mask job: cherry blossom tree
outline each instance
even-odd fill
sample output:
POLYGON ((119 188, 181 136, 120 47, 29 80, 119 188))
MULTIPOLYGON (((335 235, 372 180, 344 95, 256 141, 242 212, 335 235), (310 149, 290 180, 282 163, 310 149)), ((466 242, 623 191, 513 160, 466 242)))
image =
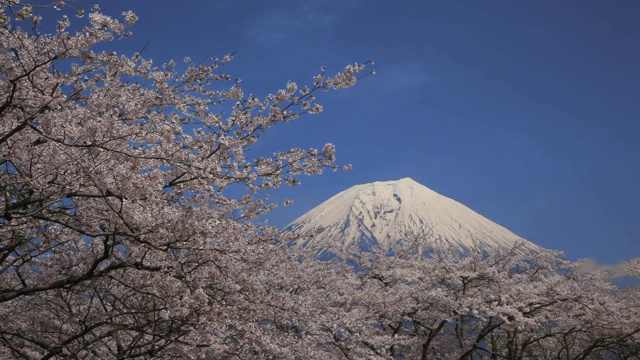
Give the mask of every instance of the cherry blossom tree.
MULTIPOLYGON (((52 34, 41 33, 39 9, 16 0, 0 0, 0 358, 228 358, 285 357, 290 337, 270 317, 291 307, 272 292, 285 288, 269 281, 269 272, 285 265, 292 252, 285 248, 286 238, 274 228, 254 224, 252 220, 273 208, 258 196, 262 190, 298 183, 297 175, 320 173, 335 162, 334 145, 328 144, 321 149, 291 149, 253 160, 244 155, 270 127, 323 111, 314 98, 320 91, 352 87, 365 64, 350 65, 336 76, 317 75, 310 87, 299 87, 292 82, 262 99, 244 93, 230 75, 219 72, 232 56, 197 65, 185 58, 184 72, 174 61, 158 66, 138 53, 128 56, 94 48, 131 35, 126 29, 136 21, 136 15, 126 11, 120 20, 101 13, 97 7, 78 13, 78 21, 63 15, 52 34), (245 187, 244 196, 227 197, 228 187, 245 187)), ((61 0, 52 5, 67 10, 61 0)))
POLYGON ((343 270, 329 277, 327 268, 338 263, 320 265, 314 262, 308 266, 317 268, 303 276, 295 289, 306 299, 299 302, 316 307, 309 325, 303 333, 326 352, 325 358, 364 359, 638 359, 640 355, 640 293, 637 288, 620 289, 607 282, 605 273, 579 274, 574 269, 580 264, 563 261, 557 252, 523 255, 514 248, 491 254, 468 254, 464 256, 446 249, 426 254, 418 250, 420 238, 415 245, 391 257, 367 253, 349 254, 333 249, 343 261, 343 270))
MULTIPOLYGON (((98 7, 76 13, 80 19, 60 18, 52 34, 41 34, 39 8, 11 0, 0 1, 0 357, 30 359, 74 358, 367 359, 634 359, 640 358, 640 294, 637 288, 619 289, 607 282, 605 274, 578 274, 574 265, 551 253, 525 255, 513 248, 490 254, 457 254, 447 250, 425 253, 419 238, 393 256, 335 251, 335 256, 318 262, 313 255, 333 250, 286 246, 296 236, 253 221, 275 207, 261 199, 265 190, 298 183, 299 174, 318 174, 335 163, 334 147, 329 143, 321 149, 287 149, 268 157, 248 158, 247 151, 273 126, 323 111, 314 97, 325 90, 351 87, 363 73, 366 64, 351 65, 333 77, 321 72, 307 88, 291 82, 263 99, 247 94, 221 69, 233 58, 229 55, 206 64, 156 64, 136 53, 130 56, 95 50, 130 35, 126 29, 138 19, 129 11, 119 20, 100 13, 98 7)), ((638 261, 625 264, 630 275, 640 276, 638 261)), ((67 9, 61 0, 50 5, 67 9)))

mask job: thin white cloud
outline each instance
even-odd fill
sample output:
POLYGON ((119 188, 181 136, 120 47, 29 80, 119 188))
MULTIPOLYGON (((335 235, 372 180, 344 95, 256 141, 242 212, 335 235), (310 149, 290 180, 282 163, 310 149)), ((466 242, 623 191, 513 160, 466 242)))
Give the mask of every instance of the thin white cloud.
POLYGON ((279 43, 299 38, 303 38, 311 32, 317 33, 323 29, 330 29, 333 24, 339 19, 340 13, 353 6, 356 2, 350 1, 339 2, 335 1, 290 1, 285 4, 259 14, 259 16, 247 30, 247 36, 261 43, 269 44, 279 43))
MULTIPOLYGON (((631 276, 633 275, 625 265, 625 262, 613 265, 609 264, 599 264, 596 259, 590 258, 582 260, 582 264, 576 269, 579 272, 584 273, 603 272, 607 272, 607 278, 610 280, 627 276, 631 276)), ((636 258, 629 261, 628 263, 640 262, 640 258, 636 258)))
POLYGON ((390 91, 407 90, 418 87, 432 80, 432 76, 426 71, 425 65, 415 62, 408 62, 379 67, 376 67, 377 76, 377 81, 381 81, 385 90, 390 91))

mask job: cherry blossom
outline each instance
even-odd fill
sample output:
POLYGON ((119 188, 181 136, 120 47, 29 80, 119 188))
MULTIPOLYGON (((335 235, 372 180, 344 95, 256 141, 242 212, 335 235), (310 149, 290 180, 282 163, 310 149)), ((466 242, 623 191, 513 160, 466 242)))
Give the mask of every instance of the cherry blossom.
MULTIPOLYGON (((188 63, 185 71, 178 71, 175 62, 158 65, 136 53, 131 56, 95 50, 96 45, 129 36, 127 29, 138 17, 126 11, 120 20, 102 13, 95 6, 84 19, 73 20, 62 14, 54 34, 42 34, 28 22, 42 23, 36 8, 13 0, 1 0, 0 5, 0 189, 2 209, 0 223, 0 353, 2 358, 129 358, 133 357, 174 358, 217 358, 275 354, 285 356, 287 336, 278 341, 270 324, 272 314, 292 308, 273 294, 284 286, 272 287, 267 275, 289 257, 287 238, 274 228, 253 224, 252 219, 274 208, 256 193, 262 189, 297 184, 296 174, 318 174, 335 163, 334 145, 327 144, 323 150, 285 149, 268 158, 250 158, 246 152, 272 127, 318 111, 315 96, 327 89, 353 86, 364 66, 352 66, 302 91, 292 82, 263 99, 248 97, 222 68, 232 60, 231 54, 204 64, 188 63), (245 186, 245 194, 238 197, 226 196, 228 186, 245 186)), ((54 6, 67 10, 61 1, 54 6)))
MULTIPOLYGON (((87 358, 204 359, 634 359, 640 358, 640 294, 637 288, 619 289, 607 281, 604 273, 581 274, 557 253, 526 254, 516 247, 486 254, 454 252, 447 248, 425 253, 418 237, 392 256, 336 248, 293 245, 317 232, 293 235, 254 221, 276 207, 263 198, 264 190, 299 183, 299 175, 320 173, 327 168, 336 168, 335 147, 285 149, 267 157, 252 158, 250 150, 270 128, 323 111, 315 98, 325 91, 350 87, 367 74, 368 63, 350 65, 332 77, 324 67, 305 87, 288 81, 263 99, 249 95, 222 69, 232 61, 232 54, 201 64, 168 62, 159 65, 137 53, 129 56, 95 49, 108 47, 110 41, 130 36, 128 29, 138 18, 128 11, 119 19, 101 13, 97 6, 70 19, 63 0, 50 5, 62 11, 53 34, 39 34, 41 6, 23 4, 17 0, 0 0, 0 351, 0 358, 39 359, 87 358)), ((626 263, 627 273, 639 277, 638 262, 626 263)))

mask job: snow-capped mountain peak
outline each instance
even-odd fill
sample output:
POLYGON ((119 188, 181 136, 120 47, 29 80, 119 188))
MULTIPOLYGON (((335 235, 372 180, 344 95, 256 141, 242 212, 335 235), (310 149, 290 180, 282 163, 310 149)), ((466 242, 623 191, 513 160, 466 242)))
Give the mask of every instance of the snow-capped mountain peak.
POLYGON ((320 228, 324 229, 311 239, 300 240, 300 244, 312 242, 318 245, 340 245, 348 249, 373 250, 387 250, 407 239, 419 239, 427 247, 450 247, 465 252, 471 250, 485 251, 498 248, 510 247, 517 242, 521 242, 521 252, 538 252, 544 249, 528 241, 477 213, 462 204, 444 196, 409 178, 404 178, 394 181, 376 182, 354 186, 337 194, 292 222, 286 229, 300 233, 305 233, 320 228))

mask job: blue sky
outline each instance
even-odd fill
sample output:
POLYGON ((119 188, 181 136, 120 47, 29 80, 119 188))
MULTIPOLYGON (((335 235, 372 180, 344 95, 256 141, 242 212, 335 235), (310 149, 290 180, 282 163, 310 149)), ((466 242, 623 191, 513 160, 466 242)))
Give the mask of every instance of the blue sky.
POLYGON ((103 12, 116 15, 131 8, 140 18, 132 38, 115 44, 120 52, 133 53, 148 44, 144 54, 158 63, 189 56, 194 60, 236 52, 235 60, 224 70, 242 79, 245 91, 262 96, 283 86, 289 80, 307 84, 324 64, 330 73, 341 70, 347 63, 375 60, 376 76, 366 78, 354 88, 323 94, 319 102, 326 108, 322 114, 285 125, 265 136, 255 153, 290 147, 320 147, 328 141, 336 145, 339 164, 353 163, 353 170, 303 178, 302 185, 273 193, 272 200, 293 199, 296 204, 273 212, 269 222, 281 227, 334 194, 356 184, 409 177, 460 202, 539 245, 564 251, 569 260, 588 257, 607 263, 640 256, 640 21, 640 2, 634 1, 456 1, 300 0, 278 1, 136 1, 102 3, 103 12))

